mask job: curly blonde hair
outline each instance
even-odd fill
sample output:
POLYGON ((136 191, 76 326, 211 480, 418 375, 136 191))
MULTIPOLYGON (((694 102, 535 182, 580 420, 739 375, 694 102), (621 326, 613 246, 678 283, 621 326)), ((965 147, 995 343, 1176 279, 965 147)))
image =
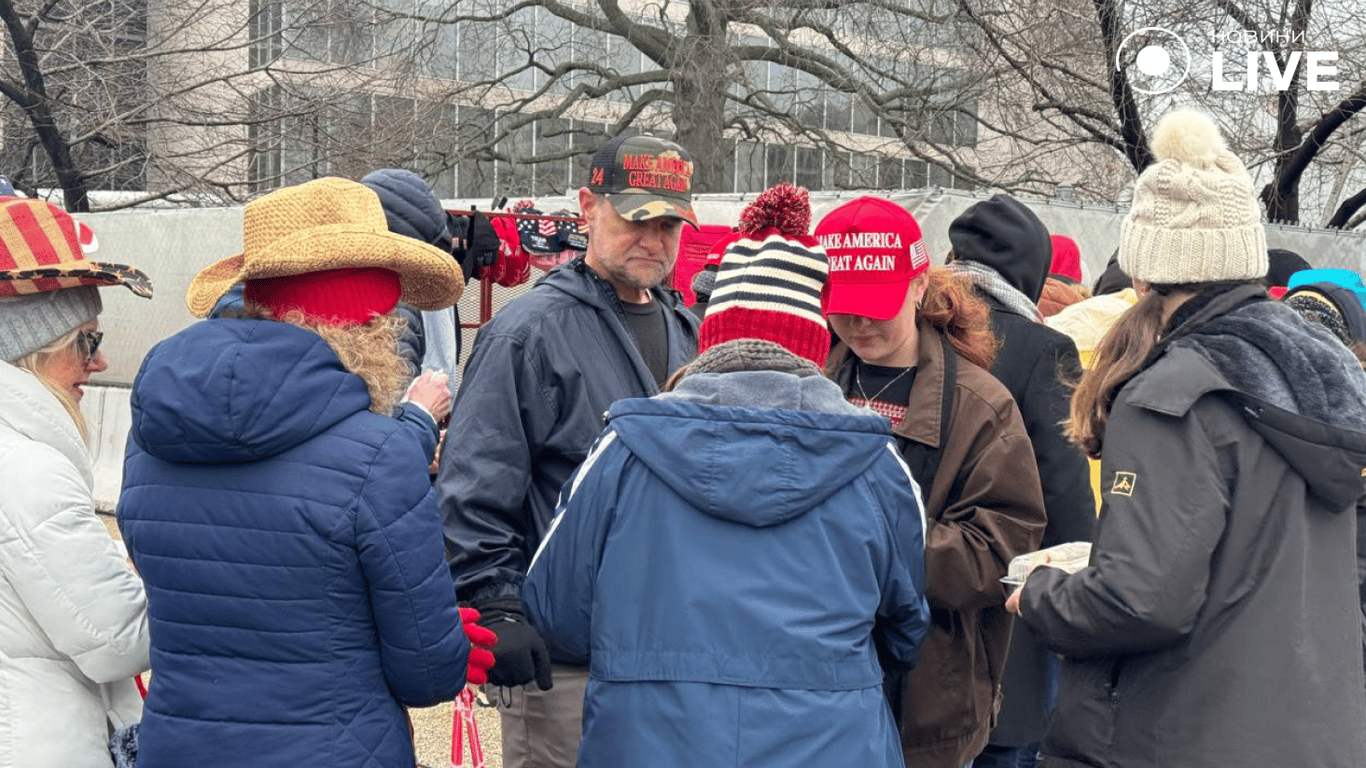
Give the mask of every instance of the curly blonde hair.
POLYGON ((33 374, 57 399, 73 420, 83 442, 89 442, 88 426, 80 409, 78 400, 65 389, 54 384, 41 370, 49 359, 76 346, 81 330, 77 327, 41 348, 15 360, 12 364, 33 374))
POLYGON ((313 332, 320 336, 338 356, 344 368, 364 380, 371 399, 369 410, 380 415, 393 415, 414 373, 398 351, 399 340, 407 323, 392 312, 374 316, 368 323, 345 326, 332 325, 308 319, 301 310, 293 309, 277 318, 261 305, 247 301, 247 316, 287 323, 313 332))

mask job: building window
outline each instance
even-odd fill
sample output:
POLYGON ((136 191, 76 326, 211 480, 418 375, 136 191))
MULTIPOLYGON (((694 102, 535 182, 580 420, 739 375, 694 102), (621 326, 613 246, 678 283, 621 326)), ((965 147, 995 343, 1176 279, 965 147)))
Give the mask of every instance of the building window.
POLYGON ((912 189, 925 188, 928 184, 928 165, 925 161, 909 159, 905 164, 905 187, 912 189))
POLYGON ((861 96, 854 100, 853 106, 852 119, 850 127, 850 132, 867 135, 878 135, 878 120, 872 109, 861 96))
POLYGON ((955 137, 957 145, 967 147, 976 147, 978 142, 978 102, 974 100, 960 105, 956 113, 956 124, 955 137))
POLYGON ((739 193, 760 191, 765 188, 764 181, 765 154, 763 145, 755 142, 741 142, 737 145, 735 178, 736 180, 735 191, 739 193))
POLYGON ((724 160, 721 179, 714 189, 719 192, 728 193, 736 191, 736 153, 737 141, 732 138, 727 138, 722 140, 725 146, 724 153, 724 160))
POLYGON ((573 120, 574 131, 571 136, 571 143, 575 151, 568 189, 572 191, 587 184, 592 155, 607 139, 607 124, 593 121, 573 120))
POLYGON ((849 189, 877 189, 877 157, 870 155, 855 154, 851 155, 849 189))
POLYGON ((249 110, 251 120, 248 126, 248 187, 251 193, 266 192, 278 186, 281 173, 281 152, 278 116, 271 120, 271 116, 278 115, 280 110, 281 92, 277 85, 256 92, 251 99, 249 110))
POLYGON ((532 193, 534 181, 534 166, 524 160, 534 155, 534 124, 528 123, 515 129, 499 143, 498 150, 500 154, 509 158, 506 162, 499 161, 497 168, 495 195, 505 195, 515 199, 528 196, 532 193))
POLYGON ((931 164, 928 168, 928 186, 935 187, 952 188, 953 177, 950 172, 942 166, 937 164, 931 164))
POLYGON ((878 159, 878 188, 882 190, 894 190, 903 188, 902 175, 902 159, 895 157, 884 157, 878 159))
POLYGON ((788 146, 771 144, 766 147, 767 162, 764 189, 785 181, 790 182, 794 176, 794 163, 793 152, 788 146))
POLYGON ((796 169, 795 184, 811 190, 821 189, 823 174, 821 149, 808 147, 798 147, 796 151, 796 169))
POLYGON ((264 67, 280 58, 283 53, 282 29, 283 25, 283 4, 278 0, 249 0, 249 30, 250 40, 248 56, 250 68, 264 67))
POLYGON ((467 148, 471 146, 483 146, 496 128, 497 117, 495 112, 474 106, 459 106, 458 119, 455 129, 455 152, 462 158, 457 165, 457 196, 468 198, 487 198, 494 196, 496 163, 492 160, 474 159, 467 148))
MULTIPOLYGON (((535 127, 536 155, 543 156, 568 153, 572 149, 571 140, 571 121, 563 118, 537 120, 535 127)), ((568 156, 536 164, 535 172, 535 183, 533 194, 537 196, 554 195, 564 195, 569 186, 570 161, 568 156)))
POLYGON ((825 125, 828 130, 835 131, 849 131, 851 127, 851 113, 853 101, 853 97, 851 93, 829 89, 826 93, 825 125))

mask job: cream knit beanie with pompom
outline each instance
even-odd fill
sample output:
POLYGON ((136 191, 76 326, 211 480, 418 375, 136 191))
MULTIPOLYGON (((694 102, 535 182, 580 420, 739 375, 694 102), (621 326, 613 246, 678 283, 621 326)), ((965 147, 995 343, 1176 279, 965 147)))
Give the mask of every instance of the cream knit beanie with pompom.
POLYGON ((1243 164, 1229 150, 1210 116, 1196 110, 1182 109, 1168 113, 1156 124, 1151 145, 1157 162, 1144 171, 1136 182, 1132 205, 1122 224, 1118 264, 1131 278, 1154 284, 1180 284, 1263 279, 1268 267, 1264 228, 1251 178, 1243 164))

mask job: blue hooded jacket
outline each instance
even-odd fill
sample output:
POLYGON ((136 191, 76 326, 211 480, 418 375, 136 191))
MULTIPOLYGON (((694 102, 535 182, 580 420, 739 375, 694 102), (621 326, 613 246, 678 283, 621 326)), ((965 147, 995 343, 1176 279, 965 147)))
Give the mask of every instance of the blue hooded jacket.
POLYGON ((590 665, 579 765, 649 765, 655 768, 822 765, 902 766, 901 747, 882 689, 883 663, 904 668, 913 665, 929 621, 924 588, 923 513, 917 490, 891 439, 886 419, 846 404, 837 386, 823 377, 764 371, 688 375, 668 396, 620 401, 610 411, 610 424, 564 489, 557 515, 522 587, 528 619, 541 632, 557 661, 590 665), (762 401, 782 408, 750 407, 762 401))
POLYGON ((426 472, 431 450, 410 423, 370 412, 367 389, 317 334, 279 322, 224 318, 198 323, 152 348, 136 378, 132 395, 133 420, 118 513, 121 530, 148 592, 153 675, 140 734, 138 767, 266 765, 411 768, 416 762, 403 705, 424 706, 453 698, 464 684, 468 649, 444 557, 438 509, 426 472))

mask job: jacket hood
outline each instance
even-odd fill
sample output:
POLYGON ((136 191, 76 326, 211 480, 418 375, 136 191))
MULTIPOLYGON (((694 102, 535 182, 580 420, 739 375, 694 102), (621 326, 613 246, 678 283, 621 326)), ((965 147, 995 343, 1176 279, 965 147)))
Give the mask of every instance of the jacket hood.
POLYGON ((974 204, 950 224, 949 236, 955 258, 984 264, 995 270, 1013 287, 1035 303, 1039 300, 1052 260, 1052 247, 1048 230, 1033 211, 1009 195, 997 194, 988 200, 974 204))
POLYGON ((347 371, 325 341, 313 332, 279 322, 226 317, 198 323, 156 345, 147 356, 135 380, 132 393, 132 438, 143 451, 166 461, 197 464, 230 464, 257 461, 287 451, 370 406, 369 394, 361 378, 347 371))
POLYGON ((1280 303, 1262 299, 1262 290, 1256 286, 1236 289, 1217 299, 1172 333, 1169 348, 1194 352, 1206 363, 1206 372, 1189 375, 1181 386, 1192 394, 1221 390, 1231 392, 1250 427, 1267 440, 1306 481, 1311 491, 1336 510, 1346 509, 1362 494, 1361 473, 1366 463, 1366 375, 1354 355, 1325 329, 1304 320, 1298 313, 1280 303))
MULTIPOLYGON (((586 263, 584 256, 578 256, 553 269, 536 283, 552 287, 601 310, 615 311, 615 289, 586 263), (578 278, 574 273, 578 273, 587 279, 578 278)), ((665 283, 650 289, 667 311, 674 311, 678 316, 688 318, 694 317, 691 311, 682 306, 680 295, 665 283)), ((695 325, 701 320, 693 320, 691 324, 695 325)))
POLYGON ((407 236, 438 247, 448 252, 451 248, 452 233, 448 230, 448 216, 440 201, 422 177, 407 169, 387 168, 373 171, 360 179, 360 183, 375 192, 380 200, 390 232, 407 236))
POLYGON ((610 410, 610 424, 625 447, 676 493, 701 512, 720 518, 756 527, 774 526, 809 512, 868 469, 888 449, 890 432, 886 419, 848 404, 835 384, 824 377, 755 371, 717 374, 691 374, 672 392, 652 398, 618 401, 610 410))
POLYGON ((10 431, 24 439, 47 445, 58 451, 78 469, 87 485, 94 485, 89 453, 74 422, 58 400, 33 373, 4 361, 0 361, 0 432, 10 431))
POLYGON ((586 263, 583 256, 579 256, 553 269, 537 282, 556 289, 600 310, 611 310, 608 292, 611 288, 610 284, 598 276, 586 263), (574 272, 590 278, 586 280, 573 275, 574 272))

